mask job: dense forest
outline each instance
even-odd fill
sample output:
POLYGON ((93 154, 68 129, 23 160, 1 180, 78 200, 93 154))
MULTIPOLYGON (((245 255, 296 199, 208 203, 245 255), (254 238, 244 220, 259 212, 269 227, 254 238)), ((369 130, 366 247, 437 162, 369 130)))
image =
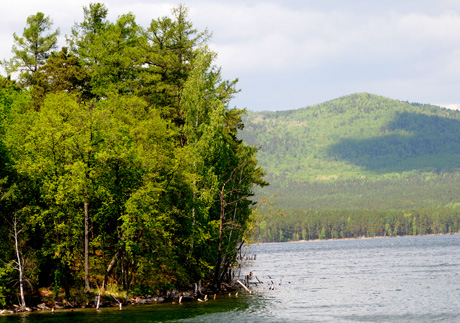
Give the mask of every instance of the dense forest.
POLYGON ((460 192, 460 112, 424 104, 403 102, 365 93, 358 93, 303 109, 275 112, 249 112, 245 117, 245 127, 240 136, 248 143, 261 148, 257 157, 267 173, 266 178, 271 185, 258 191, 259 196, 277 196, 271 199, 276 203, 271 213, 265 210, 266 217, 256 232, 256 241, 282 241, 306 239, 441 233, 459 232, 460 192))
POLYGON ((353 210, 283 210, 284 216, 271 216, 261 221, 255 236, 256 241, 263 242, 278 242, 302 240, 358 238, 369 237, 389 237, 409 235, 448 234, 460 232, 460 209, 441 209, 415 210, 389 210, 385 211, 353 210))
POLYGON ((228 277, 228 271, 235 263, 238 251, 254 229, 254 203, 250 200, 254 186, 265 186, 264 174, 255 157, 256 149, 237 138, 245 111, 230 107, 230 101, 237 92, 236 81, 223 80, 219 68, 214 65, 215 54, 206 46, 210 33, 197 31, 188 19, 186 6, 173 8, 171 17, 154 18, 148 27, 138 25, 133 14, 127 13, 112 21, 107 20, 108 8, 103 4, 95 3, 83 8, 84 20, 74 25, 66 47, 57 48, 58 29, 54 29, 51 18, 40 12, 28 18, 22 35, 15 34, 12 59, 1 62, 7 74, 0 77, 0 249, 0 306, 7 306, 20 298, 20 307, 27 305, 23 294, 31 295, 43 288, 51 289, 55 299, 64 297, 69 301, 78 293, 92 295, 110 290, 133 294, 155 294, 201 282, 217 290, 228 277))

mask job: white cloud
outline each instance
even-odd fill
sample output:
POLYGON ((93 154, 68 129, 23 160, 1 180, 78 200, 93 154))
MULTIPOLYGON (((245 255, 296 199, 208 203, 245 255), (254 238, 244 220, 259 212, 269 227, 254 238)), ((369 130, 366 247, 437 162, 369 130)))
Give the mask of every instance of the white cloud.
MULTIPOLYGON (((377 0, 351 0, 345 3, 340 0, 309 1, 299 0, 286 1, 280 0, 224 1, 189 0, 186 5, 190 7, 190 18, 199 31, 207 27, 213 34, 210 47, 218 53, 218 63, 229 78, 240 77, 243 91, 236 102, 243 106, 261 106, 260 101, 268 108, 274 109, 288 102, 295 107, 308 105, 310 97, 316 104, 319 96, 329 95, 328 99, 353 92, 369 91, 400 99, 407 93, 407 100, 439 102, 460 102, 460 59, 460 3, 455 0, 443 0, 434 2, 429 0, 405 1, 390 0, 384 3, 377 0)), ((21 33, 28 15, 42 11, 51 17, 61 30, 61 41, 75 22, 83 20, 82 7, 96 1, 82 0, 49 0, 35 1, 17 0, 1 4, 2 19, 0 23, 0 58, 9 58, 13 32, 21 33)), ((132 12, 142 26, 147 26, 153 18, 168 15, 177 2, 169 1, 135 0, 128 3, 124 0, 106 0, 111 21, 122 13, 132 12)))
POLYGON ((207 21, 214 29, 213 47, 219 54, 219 63, 228 68, 242 71, 268 69, 284 72, 302 69, 307 70, 340 61, 347 62, 357 62, 377 64, 383 61, 396 63, 406 61, 426 50, 431 50, 435 47, 451 47, 460 36, 460 15, 450 12, 435 17, 424 14, 409 14, 385 13, 378 15, 361 15, 348 12, 335 12, 301 11, 287 8, 271 3, 260 3, 256 5, 239 7, 218 3, 203 9, 198 7, 197 21, 207 21))
POLYGON ((213 47, 219 54, 221 65, 241 70, 267 68, 278 70, 289 69, 289 70, 316 65, 319 59, 323 61, 330 57, 336 56, 340 43, 336 41, 337 25, 346 18, 339 13, 329 13, 298 11, 290 9, 271 3, 260 3, 254 6, 245 6, 237 7, 222 3, 209 6, 203 11, 195 10, 200 13, 197 18, 206 21, 215 28, 212 43, 213 47))
POLYGON ((439 103, 441 104, 435 104, 435 105, 446 108, 452 110, 460 110, 460 104, 446 103, 448 104, 444 103, 439 103))

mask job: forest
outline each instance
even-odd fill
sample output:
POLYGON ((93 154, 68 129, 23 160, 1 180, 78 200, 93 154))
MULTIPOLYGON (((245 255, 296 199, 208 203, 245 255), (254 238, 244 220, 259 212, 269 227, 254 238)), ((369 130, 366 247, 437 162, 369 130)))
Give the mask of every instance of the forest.
POLYGON ((245 127, 239 136, 249 144, 260 148, 257 154, 260 164, 267 173, 266 178, 271 185, 256 192, 258 197, 269 197, 274 205, 264 208, 265 219, 260 223, 254 237, 255 241, 284 241, 306 239, 341 238, 422 234, 450 233, 459 232, 458 222, 460 187, 460 112, 426 104, 404 102, 366 93, 357 93, 302 109, 274 112, 249 112, 244 118, 245 127))
POLYGON ((379 237, 390 237, 412 235, 451 234, 460 232, 460 210, 445 209, 425 210, 406 210, 402 211, 396 210, 385 211, 353 210, 332 211, 328 210, 283 210, 283 215, 268 217, 261 221, 255 235, 255 242, 280 242, 304 240, 341 239, 379 237))
POLYGON ((183 6, 173 8, 170 16, 153 18, 149 26, 139 26, 133 14, 127 13, 112 21, 107 20, 108 8, 99 2, 83 8, 84 20, 74 25, 64 47, 57 48, 58 29, 54 29, 51 17, 39 12, 28 17, 22 34, 15 33, 11 59, 1 61, 6 74, 0 77, 0 235, 0 307, 18 303, 23 308, 32 302, 32 296, 45 290, 55 300, 75 300, 79 294, 91 300, 95 293, 117 292, 121 295, 155 295, 199 283, 217 291, 230 277, 229 270, 234 266, 239 251, 254 229, 257 217, 252 199, 255 186, 265 187, 264 173, 256 158, 256 148, 243 142, 236 134, 243 128, 244 110, 229 106, 232 97, 238 93, 237 80, 223 80, 220 68, 214 65, 216 54, 208 48, 209 32, 196 30, 188 17, 188 9, 183 6))

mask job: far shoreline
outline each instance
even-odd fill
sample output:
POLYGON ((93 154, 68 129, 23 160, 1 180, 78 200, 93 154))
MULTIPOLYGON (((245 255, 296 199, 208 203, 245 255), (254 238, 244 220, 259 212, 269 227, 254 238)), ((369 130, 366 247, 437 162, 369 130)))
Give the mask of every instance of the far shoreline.
POLYGON ((317 239, 304 240, 306 239, 298 240, 281 241, 261 242, 254 242, 249 245, 259 244, 263 244, 284 243, 309 242, 335 241, 350 240, 373 239, 381 239, 394 238, 413 237, 436 236, 441 236, 456 235, 460 234, 460 232, 455 232, 453 233, 445 233, 431 234, 409 235, 405 235, 383 236, 368 236, 370 237, 364 236, 360 237, 340 238, 317 239))

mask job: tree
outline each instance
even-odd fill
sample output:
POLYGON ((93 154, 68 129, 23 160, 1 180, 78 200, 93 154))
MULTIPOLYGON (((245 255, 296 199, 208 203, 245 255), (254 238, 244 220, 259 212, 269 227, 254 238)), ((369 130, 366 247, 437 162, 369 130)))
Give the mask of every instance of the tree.
POLYGON ((72 29, 72 36, 68 41, 72 46, 71 48, 75 51, 80 53, 81 56, 86 56, 79 50, 86 48, 84 43, 93 41, 95 37, 101 33, 105 28, 107 21, 108 8, 104 4, 100 3, 92 3, 87 7, 83 7, 84 16, 84 20, 81 24, 76 24, 72 29))
MULTIPOLYGON (((114 282, 128 292, 134 289, 140 292, 166 291, 200 281, 214 282, 217 288, 234 262, 238 249, 247 238, 253 217, 251 197, 254 185, 265 185, 263 174, 255 159, 255 149, 246 145, 236 137, 242 126, 241 116, 245 110, 229 109, 229 103, 236 91, 236 81, 222 81, 220 69, 214 66, 215 56, 205 45, 208 34, 198 32, 187 18, 187 8, 180 6, 173 10, 173 17, 153 20, 148 30, 138 26, 132 14, 121 15, 114 23, 107 20, 107 8, 101 4, 92 4, 84 9, 84 21, 74 26, 69 42, 70 49, 52 53, 44 64, 34 71, 31 90, 24 90, 13 110, 14 117, 0 112, 0 117, 8 121, 2 148, 8 157, 0 162, 10 167, 15 176, 4 180, 4 187, 24 179, 25 205, 32 207, 29 217, 33 222, 25 237, 38 242, 34 247, 39 253, 44 272, 55 273, 46 278, 47 284, 54 283, 56 292, 63 283, 68 297, 70 282, 88 291, 97 284, 104 289, 114 282)), ((9 102, 10 96, 0 91, 0 101, 9 102)), ((10 256, 15 249, 12 243, 7 249, 10 256)), ((0 175, 5 178, 10 173, 0 170, 0 175)), ((0 228, 0 235, 4 236, 6 231, 0 228)), ((8 213, 0 209, 1 217, 8 213)))
POLYGON ((134 15, 130 14, 121 15, 114 24, 105 20, 107 14, 107 10, 104 5, 98 4, 91 4, 89 8, 85 8, 85 19, 83 23, 76 25, 73 29, 72 37, 69 41, 73 50, 81 59, 87 68, 89 77, 89 84, 93 95, 97 98, 105 97, 111 94, 126 94, 133 93, 139 85, 138 75, 143 62, 140 49, 139 50, 140 27, 136 24, 134 15))
MULTIPOLYGON (((169 267, 163 254, 171 251, 173 236, 170 219, 166 214, 170 210, 165 210, 166 206, 172 206, 162 201, 162 196, 171 184, 170 176, 175 175, 176 163, 174 155, 175 151, 166 122, 160 118, 156 110, 148 110, 144 100, 128 95, 114 95, 98 103, 99 109, 105 111, 105 120, 109 125, 104 132, 105 138, 97 161, 105 168, 99 168, 101 184, 104 188, 106 201, 103 208, 97 215, 98 221, 95 225, 100 226, 101 241, 110 242, 104 252, 111 260, 106 266, 103 284, 105 289, 109 278, 118 263, 121 272, 114 274, 120 278, 121 284, 125 290, 129 290, 134 277, 140 277, 141 281, 150 281, 152 286, 157 278, 163 279, 157 273, 159 268, 169 267)), ((174 275, 170 270, 170 278, 174 275)))
POLYGON ((28 246, 30 238, 30 228, 33 223, 33 218, 31 214, 34 207, 29 204, 31 200, 29 194, 27 185, 28 183, 20 179, 16 178, 16 182, 5 190, 5 180, 0 181, 0 201, 2 208, 6 213, 4 219, 7 236, 5 238, 12 243, 8 246, 4 246, 4 255, 0 254, 0 260, 4 265, 1 269, 6 272, 13 270, 18 272, 18 277, 16 281, 18 286, 20 299, 20 310, 24 311, 26 309, 25 292, 25 284, 28 283, 29 287, 32 287, 32 283, 36 278, 38 270, 36 261, 35 250, 28 246))
POLYGON ((42 105, 45 98, 48 93, 55 93, 61 91, 72 92, 79 96, 80 100, 88 101, 92 97, 90 93, 89 84, 89 78, 88 71, 81 60, 75 55, 68 51, 67 47, 63 47, 60 52, 53 52, 48 59, 46 64, 42 66, 34 73, 33 80, 34 86, 31 92, 34 102, 34 106, 38 111, 42 105))
MULTIPOLYGON (((145 57, 145 67, 140 75, 141 80, 145 86, 139 89, 139 95, 146 98, 147 102, 160 111, 162 117, 171 120, 175 126, 182 126, 184 122, 183 111, 181 107, 181 92, 191 72, 195 65, 199 47, 205 44, 210 35, 207 31, 199 32, 194 28, 192 23, 188 20, 188 9, 181 5, 172 10, 173 18, 163 17, 152 21, 149 27, 144 33, 144 41, 142 45, 145 57)), ((183 136, 181 139, 181 145, 185 144, 183 136)))
POLYGON ((72 28, 72 35, 67 40, 71 50, 75 54, 87 64, 96 64, 97 62, 95 58, 92 45, 106 28, 108 9, 104 4, 98 3, 92 3, 87 7, 83 7, 84 17, 83 22, 75 24, 72 28))
POLYGON ((46 231, 49 235, 49 249, 45 252, 53 255, 64 264, 69 265, 78 255, 79 235, 84 233, 85 261, 85 284, 87 291, 90 290, 89 281, 89 207, 94 195, 94 179, 92 175, 94 164, 94 155, 97 151, 98 135, 98 115, 93 112, 93 105, 80 105, 74 95, 63 92, 59 92, 48 96, 41 110, 29 114, 30 126, 24 139, 22 149, 18 154, 20 156, 16 166, 19 172, 25 174, 35 181, 40 183, 41 193, 47 205, 41 212, 41 221, 44 226, 49 226, 46 231))
POLYGON ((45 16, 42 12, 38 12, 36 15, 32 15, 27 18, 27 25, 24 29, 22 38, 15 33, 13 35, 15 43, 12 48, 13 58, 8 62, 4 59, 3 64, 8 74, 15 72, 20 72, 20 79, 22 84, 28 86, 33 84, 33 74, 37 71, 39 67, 45 64, 52 50, 56 48, 57 38, 59 34, 59 29, 53 32, 47 33, 51 28, 53 24, 49 16, 45 16))
MULTIPOLYGON (((184 122, 182 133, 188 145, 183 149, 190 150, 194 158, 193 168, 199 175, 199 181, 195 183, 197 205, 206 204, 205 210, 194 226, 196 238, 194 242, 196 248, 195 257, 206 260, 212 269, 214 284, 219 287, 227 270, 234 261, 237 254, 238 243, 242 243, 249 226, 251 214, 251 200, 253 185, 264 186, 268 184, 262 179, 264 175, 255 158, 255 149, 246 145, 237 138, 237 131, 242 129, 241 116, 243 110, 229 109, 228 105, 234 94, 238 92, 235 88, 236 81, 231 82, 222 80, 220 70, 213 65, 215 55, 204 46, 197 51, 194 67, 181 93, 181 99, 184 122), (198 253, 202 247, 210 257, 198 253), (206 239, 201 238, 207 230, 206 239), (210 248, 210 239, 214 242, 210 248)), ((196 211, 195 217, 201 213, 196 211)))
MULTIPOLYGON (((23 214, 27 207, 28 200, 30 197, 27 193, 25 186, 22 186, 23 191, 20 191, 21 186, 25 181, 18 176, 13 167, 12 155, 8 145, 7 132, 14 119, 15 104, 20 105, 22 94, 17 84, 9 78, 0 77, 0 221, 5 224, 0 232, 0 240, 3 241, 1 247, 0 260, 4 266, 0 267, 0 276, 11 274, 11 272, 17 270, 20 299, 20 308, 23 310, 26 306, 24 295, 24 286, 26 279, 26 270, 31 270, 26 265, 26 259, 23 253, 24 247, 26 223, 28 222, 28 217, 23 214), (9 240, 13 242, 8 245, 9 240)), ((0 303, 2 303, 2 298, 7 298, 4 293, 8 288, 0 283, 0 303)))
POLYGON ((20 226, 20 220, 16 214, 13 219, 13 224, 12 222, 13 230, 13 235, 15 247, 16 258, 15 262, 17 267, 18 273, 18 280, 20 293, 21 305, 20 307, 23 311, 26 307, 26 304, 24 294, 24 259, 21 253, 19 243, 20 235, 24 228, 20 226))

